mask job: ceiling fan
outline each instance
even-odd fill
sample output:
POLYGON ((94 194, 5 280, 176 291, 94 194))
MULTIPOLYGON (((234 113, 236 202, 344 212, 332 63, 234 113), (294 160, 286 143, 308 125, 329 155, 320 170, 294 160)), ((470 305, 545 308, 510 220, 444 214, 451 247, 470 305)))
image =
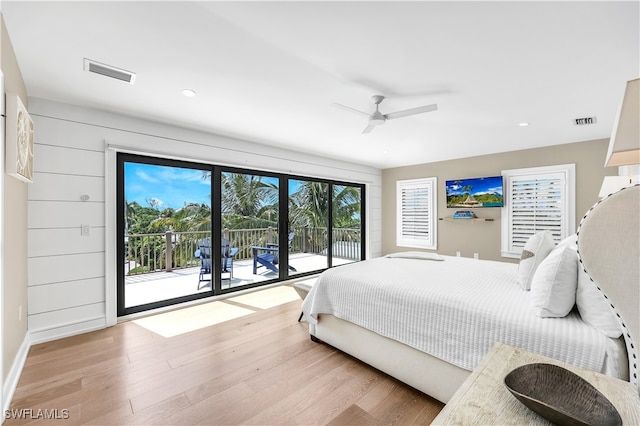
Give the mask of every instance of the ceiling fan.
POLYGON ((369 133, 377 126, 383 124, 388 120, 409 116, 432 111, 437 110, 437 104, 426 105, 409 109, 386 114, 379 113, 379 104, 386 98, 381 95, 373 95, 372 98, 374 102, 376 110, 371 114, 337 103, 332 104, 340 108, 367 116, 369 120, 369 123, 362 133, 369 133))

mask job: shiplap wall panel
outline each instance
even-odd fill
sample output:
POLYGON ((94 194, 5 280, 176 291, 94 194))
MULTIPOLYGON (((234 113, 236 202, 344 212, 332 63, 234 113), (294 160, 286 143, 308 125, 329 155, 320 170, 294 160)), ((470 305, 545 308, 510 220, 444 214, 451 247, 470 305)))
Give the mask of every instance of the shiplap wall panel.
POLYGON ((104 177, 104 152, 100 152, 75 148, 59 147, 34 143, 34 171, 39 172, 104 177))
MULTIPOLYGON (((382 212, 380 207, 381 203, 381 198, 379 195, 371 197, 369 201, 374 207, 368 208, 367 227, 369 234, 374 236, 381 235, 382 231, 382 212)), ((381 252, 381 240, 373 237, 372 240, 368 242, 369 248, 369 258, 380 256, 381 252)))
POLYGON ((29 200, 43 201, 47 200, 54 201, 80 201, 82 195, 89 195, 89 201, 94 202, 104 202, 104 177, 72 175, 36 172, 34 175, 34 180, 33 184, 29 185, 29 200))
POLYGON ((374 168, 256 144, 248 141, 205 133, 35 98, 28 104, 35 124, 34 170, 36 179, 29 192, 29 329, 34 340, 43 341, 94 329, 109 323, 108 318, 116 312, 106 313, 106 306, 115 307, 110 290, 116 285, 107 281, 105 257, 111 255, 112 235, 107 239, 106 209, 115 207, 115 200, 107 200, 105 194, 108 176, 105 168, 106 146, 115 146, 130 152, 191 161, 349 181, 367 184, 367 237, 369 257, 379 257, 381 245, 380 217, 381 205, 381 171, 374 168), (81 224, 92 224, 91 236, 80 236, 81 224), (106 297, 106 302, 91 303, 92 298, 106 297), (90 195, 90 201, 79 201, 82 194, 90 195))
POLYGON ((31 258, 39 257, 104 252, 105 244, 104 226, 92 228, 90 236, 82 236, 81 231, 79 226, 72 228, 28 229, 28 256, 31 258))
MULTIPOLYGON (((28 326, 31 334, 37 333, 41 333, 46 330, 62 329, 75 324, 79 325, 78 330, 82 330, 83 325, 98 319, 102 321, 105 316, 105 304, 102 302, 93 304, 78 306, 36 314, 30 314, 28 318, 28 326)), ((56 335, 54 331, 49 337, 55 337, 56 335)), ((64 335, 64 331, 60 334, 64 335)))
POLYGON ((28 213, 30 229, 52 228, 70 228, 77 227, 79 230, 81 224, 104 227, 105 221, 104 203, 94 202, 42 201, 29 201, 28 204, 29 209, 28 213))
MULTIPOLYGON (((28 259, 29 276, 28 283, 29 286, 39 285, 104 277, 105 272, 104 265, 104 252, 98 252, 96 253, 87 253, 70 255, 58 256, 37 257, 28 259)), ((73 299, 76 295, 69 293, 69 298, 73 299)))
POLYGON ((30 314, 39 314, 58 310, 99 303, 105 301, 104 282, 104 278, 96 278, 42 285, 32 286, 28 287, 28 305, 30 314), (71 299, 68 294, 74 294, 71 299))
POLYGON ((37 131, 41 134, 38 138, 38 144, 43 145, 49 145, 57 147, 62 147, 75 148, 85 150, 91 150, 100 152, 104 151, 104 141, 105 137, 111 137, 117 133, 117 130, 103 129, 96 131, 96 126, 75 122, 71 122, 54 118, 39 116, 37 131), (72 131, 73 137, 69 136, 72 131))

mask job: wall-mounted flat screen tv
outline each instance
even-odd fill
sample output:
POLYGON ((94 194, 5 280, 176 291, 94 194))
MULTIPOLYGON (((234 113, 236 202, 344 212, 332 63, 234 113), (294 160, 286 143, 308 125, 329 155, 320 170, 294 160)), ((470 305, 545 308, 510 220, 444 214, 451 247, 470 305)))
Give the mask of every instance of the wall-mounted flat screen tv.
POLYGON ((493 176, 487 177, 451 180, 446 180, 446 191, 447 207, 461 209, 495 207, 503 207, 503 181, 502 176, 493 176))

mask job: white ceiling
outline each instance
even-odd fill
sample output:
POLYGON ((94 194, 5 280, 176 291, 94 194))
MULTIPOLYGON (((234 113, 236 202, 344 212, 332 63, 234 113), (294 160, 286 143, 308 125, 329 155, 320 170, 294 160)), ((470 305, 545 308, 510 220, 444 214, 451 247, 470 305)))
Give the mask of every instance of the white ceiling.
POLYGON ((356 2, 186 2, 117 1, 29 2, 3 0, 2 12, 30 96, 102 109, 291 149, 383 168, 609 137, 626 81, 640 76, 640 22, 639 1, 497 2, 470 1, 356 2), (388 122, 363 136, 368 118, 331 106, 335 102, 372 112, 374 93, 387 96, 380 109, 385 113, 437 102, 439 110, 388 122), (137 73, 134 85, 82 71, 84 57, 137 73), (573 118, 597 116, 596 125, 574 126, 573 118), (197 91, 197 97, 187 99, 180 92, 187 87, 197 91), (521 122, 531 122, 528 127, 517 126, 521 122))

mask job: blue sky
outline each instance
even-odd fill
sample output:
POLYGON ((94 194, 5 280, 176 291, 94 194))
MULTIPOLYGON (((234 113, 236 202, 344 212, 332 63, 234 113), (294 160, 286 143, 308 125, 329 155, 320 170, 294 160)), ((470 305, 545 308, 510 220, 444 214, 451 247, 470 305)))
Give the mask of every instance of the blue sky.
POLYGON ((169 207, 179 209, 189 202, 210 205, 210 197, 211 191, 209 179, 203 180, 203 171, 191 169, 126 162, 124 167, 125 183, 125 199, 129 202, 135 201, 142 206, 149 207, 147 200, 156 200, 160 209, 169 207))
MULTIPOLYGON (((148 200, 155 200, 159 209, 170 208, 179 209, 187 203, 194 203, 210 205, 210 196, 211 192, 210 179, 203 180, 203 170, 125 162, 124 170, 125 180, 125 198, 129 203, 135 201, 140 205, 148 208, 149 204, 148 200)), ((295 191, 300 186, 300 181, 291 181, 291 187, 290 192, 295 191)), ((277 178, 263 177, 263 182, 277 183, 277 178)))
POLYGON ((469 179, 449 180, 446 181, 448 195, 458 195, 463 194, 462 188, 468 185, 472 185, 472 190, 470 191, 474 194, 497 193, 502 194, 502 176, 493 176, 495 177, 477 178, 469 179), (458 180, 460 184, 455 184, 458 180))
MULTIPOLYGON (((204 170, 145 164, 141 163, 125 162, 124 166, 125 188, 125 198, 129 203, 135 201, 140 205, 146 207, 150 206, 148 200, 155 200, 159 209, 170 208, 179 209, 187 203, 194 203, 210 205, 210 196, 211 192, 210 179, 203 179, 204 170)), ((304 181, 291 179, 289 191, 290 194, 298 190, 300 186, 304 181)), ((262 181, 266 183, 278 184, 277 178, 263 176, 262 181)))

